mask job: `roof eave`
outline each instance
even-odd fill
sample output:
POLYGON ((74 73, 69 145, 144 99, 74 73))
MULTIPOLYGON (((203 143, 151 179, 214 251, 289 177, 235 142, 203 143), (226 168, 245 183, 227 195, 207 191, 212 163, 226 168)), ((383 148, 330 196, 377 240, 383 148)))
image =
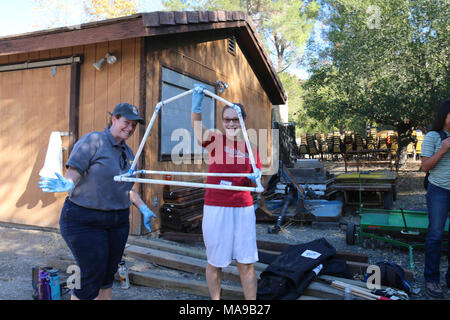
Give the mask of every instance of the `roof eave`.
POLYGON ((132 38, 158 36, 187 32, 196 32, 217 29, 235 28, 239 43, 255 63, 251 65, 273 104, 285 104, 287 99, 284 89, 275 69, 272 64, 252 20, 245 13, 238 11, 186 11, 172 12, 155 12, 134 14, 130 16, 88 23, 80 25, 53 29, 0 38, 0 56, 90 44, 132 38))

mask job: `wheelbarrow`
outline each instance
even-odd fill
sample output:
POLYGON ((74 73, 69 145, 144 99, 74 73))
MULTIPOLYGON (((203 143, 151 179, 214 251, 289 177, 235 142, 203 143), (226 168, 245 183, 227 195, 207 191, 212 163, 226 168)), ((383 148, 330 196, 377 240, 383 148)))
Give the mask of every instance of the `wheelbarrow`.
MULTIPOLYGON (((413 249, 423 248, 425 244, 425 240, 428 227, 428 212, 424 211, 396 210, 390 210, 360 207, 359 213, 360 217, 360 222, 359 227, 352 223, 347 223, 346 238, 347 244, 351 245, 355 244, 356 239, 359 235, 359 242, 362 246, 365 239, 374 239, 398 246, 407 248, 409 252, 410 269, 414 269, 413 249)), ((444 235, 448 235, 449 223, 448 218, 444 230, 444 235)))

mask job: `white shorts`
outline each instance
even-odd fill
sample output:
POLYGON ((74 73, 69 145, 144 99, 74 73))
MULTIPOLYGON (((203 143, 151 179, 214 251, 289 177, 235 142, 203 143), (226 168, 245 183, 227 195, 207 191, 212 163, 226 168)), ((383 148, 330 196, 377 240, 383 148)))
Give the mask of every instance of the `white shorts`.
POLYGON ((258 254, 256 236, 256 218, 253 206, 245 207, 224 207, 204 205, 202 225, 203 235, 206 251, 208 263, 216 267, 223 268, 228 266, 233 259, 242 264, 250 264, 258 261, 258 254))

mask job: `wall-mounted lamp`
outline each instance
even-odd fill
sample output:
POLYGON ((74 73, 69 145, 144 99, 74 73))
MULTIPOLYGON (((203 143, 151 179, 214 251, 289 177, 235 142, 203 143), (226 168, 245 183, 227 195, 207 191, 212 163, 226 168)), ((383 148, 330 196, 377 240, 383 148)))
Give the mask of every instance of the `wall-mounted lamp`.
POLYGON ((97 62, 93 63, 93 65, 99 72, 101 69, 101 67, 105 60, 110 64, 114 64, 117 60, 117 59, 115 56, 108 53, 107 53, 104 58, 102 58, 97 62))
POLYGON ((216 82, 216 86, 218 90, 219 93, 223 93, 229 86, 226 82, 218 80, 216 82))

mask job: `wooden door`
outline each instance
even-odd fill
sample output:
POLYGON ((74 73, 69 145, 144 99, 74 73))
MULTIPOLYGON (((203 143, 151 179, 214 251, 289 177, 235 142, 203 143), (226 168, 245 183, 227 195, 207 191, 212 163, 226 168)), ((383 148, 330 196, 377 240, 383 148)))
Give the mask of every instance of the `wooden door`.
MULTIPOLYGON (((12 223, 45 227, 58 227, 60 214, 66 193, 44 193, 38 186, 39 172, 43 166, 51 131, 69 132, 70 79, 71 65, 63 65, 55 67, 48 67, 4 72, 0 72, 0 113, 2 117, 0 129, 0 222, 12 223)), ((63 147, 68 148, 68 137, 62 137, 63 147)), ((67 159, 67 151, 63 151, 63 164, 67 159)))

